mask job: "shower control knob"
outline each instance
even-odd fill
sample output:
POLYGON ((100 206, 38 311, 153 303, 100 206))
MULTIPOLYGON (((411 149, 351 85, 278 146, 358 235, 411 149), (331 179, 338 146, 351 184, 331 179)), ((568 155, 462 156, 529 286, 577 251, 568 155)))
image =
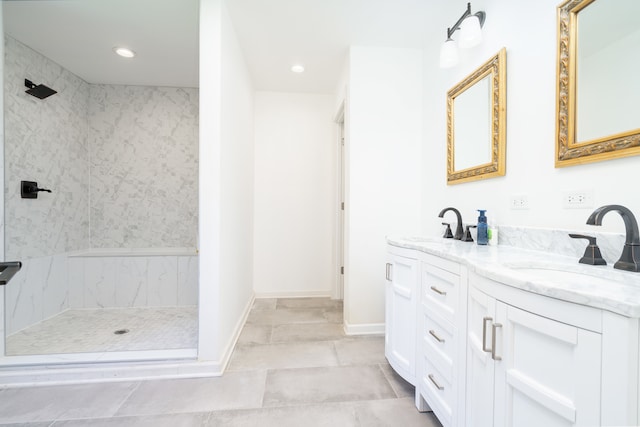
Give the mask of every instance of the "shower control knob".
POLYGON ((35 199, 38 195, 38 192, 46 192, 51 193, 51 190, 42 188, 38 188, 37 182, 29 181, 21 181, 21 198, 35 199))

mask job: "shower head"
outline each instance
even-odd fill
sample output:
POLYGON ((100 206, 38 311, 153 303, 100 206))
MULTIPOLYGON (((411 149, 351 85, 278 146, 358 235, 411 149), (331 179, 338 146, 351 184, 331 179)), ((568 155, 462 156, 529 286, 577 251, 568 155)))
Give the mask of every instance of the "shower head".
POLYGON ((28 79, 25 79, 25 86, 29 88, 25 92, 40 99, 44 99, 52 95, 58 92, 54 90, 45 85, 41 84, 40 85, 36 85, 28 79))

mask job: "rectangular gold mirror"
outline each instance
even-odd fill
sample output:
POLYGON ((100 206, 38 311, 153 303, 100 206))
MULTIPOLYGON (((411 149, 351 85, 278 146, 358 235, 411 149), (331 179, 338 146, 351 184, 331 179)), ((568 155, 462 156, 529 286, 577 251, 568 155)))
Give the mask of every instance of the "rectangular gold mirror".
POLYGON ((504 48, 448 92, 447 101, 447 184, 455 184, 505 175, 506 117, 506 49, 504 48))
POLYGON ((640 0, 568 0, 558 6, 557 112, 556 168, 640 154, 640 81, 637 77, 637 71, 640 66, 640 26, 636 23, 640 12, 640 0))

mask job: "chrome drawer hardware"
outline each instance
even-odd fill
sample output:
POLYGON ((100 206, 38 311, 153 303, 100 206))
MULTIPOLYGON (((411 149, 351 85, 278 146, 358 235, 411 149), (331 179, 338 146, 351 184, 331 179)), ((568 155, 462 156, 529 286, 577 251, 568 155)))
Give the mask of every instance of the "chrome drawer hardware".
POLYGON ((482 350, 485 352, 492 352, 492 349, 486 347, 486 339, 487 325, 487 321, 492 322, 493 318, 489 317, 485 317, 483 318, 482 337, 482 350))
POLYGON ((436 334, 434 330, 428 330, 429 334, 433 336, 438 342, 443 343, 445 342, 445 340, 441 338, 436 334))
POLYGON ((431 286, 430 289, 435 292, 441 295, 445 296, 447 293, 444 291, 439 290, 439 289, 434 286, 431 286))
POLYGON ((496 355, 496 332, 497 328, 502 328, 502 324, 497 323, 492 325, 492 346, 491 353, 492 359, 498 361, 502 360, 502 358, 501 357, 496 355))
POLYGON ((430 380, 435 386, 438 390, 444 390, 444 387, 439 385, 434 378, 432 374, 429 374, 428 377, 430 380))

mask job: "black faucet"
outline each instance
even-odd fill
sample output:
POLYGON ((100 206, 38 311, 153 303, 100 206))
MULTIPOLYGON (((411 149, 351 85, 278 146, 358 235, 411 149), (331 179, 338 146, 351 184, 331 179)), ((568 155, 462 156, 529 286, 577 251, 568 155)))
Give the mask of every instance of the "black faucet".
POLYGON ((457 224, 455 233, 456 234, 452 237, 457 240, 461 240, 463 238, 464 232, 463 234, 462 218, 460 212, 455 208, 451 207, 447 207, 440 212, 438 216, 442 218, 447 211, 452 211, 456 214, 457 220, 457 224))
POLYGON ((610 211, 617 211, 621 216, 625 225, 626 235, 626 239, 620 259, 614 264, 614 268, 634 272, 640 272, 640 235, 636 219, 632 212, 626 207, 619 205, 605 205, 595 210, 589 217, 586 223, 590 225, 601 225, 603 216, 610 211))

